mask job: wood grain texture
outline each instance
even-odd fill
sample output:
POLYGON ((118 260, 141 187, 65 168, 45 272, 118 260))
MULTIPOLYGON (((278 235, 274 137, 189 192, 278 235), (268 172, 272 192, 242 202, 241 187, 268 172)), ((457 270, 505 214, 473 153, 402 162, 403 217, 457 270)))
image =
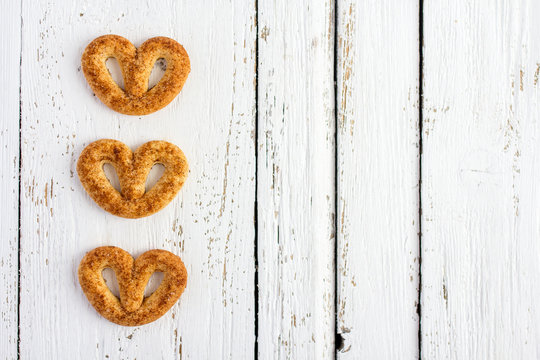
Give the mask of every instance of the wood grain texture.
POLYGON ((22 151, 21 338, 21 359, 85 358, 138 359, 248 359, 253 357, 254 339, 254 239, 255 151, 254 147, 255 111, 255 4, 214 1, 211 5, 190 1, 135 2, 86 0, 81 2, 61 1, 37 1, 23 3, 22 116, 22 151), (137 45, 156 35, 170 36, 184 45, 191 59, 192 71, 180 95, 166 108, 149 116, 131 117, 113 112, 94 97, 80 70, 80 57, 86 45, 94 38, 105 33, 121 34, 137 45), (133 149, 150 140, 165 140, 180 146, 190 163, 190 174, 180 194, 165 209, 150 217, 136 220, 118 218, 100 209, 85 192, 77 177, 75 166, 79 154, 86 145, 100 137, 121 140, 133 149), (120 327, 100 317, 86 300, 77 282, 76 267, 86 251, 102 245, 116 245, 137 256, 149 249, 160 248, 172 251, 183 259, 189 274, 187 287, 178 304, 162 318, 151 324, 134 328, 120 327))
POLYGON ((260 359, 329 359, 334 357, 334 211, 334 104, 333 81, 333 46, 334 2, 289 1, 269 2, 261 1, 258 8, 259 48, 258 56, 258 241, 259 318, 258 349, 260 359))
POLYGON ((538 2, 526 0, 501 0, 497 1, 427 1, 424 10, 425 16, 423 153, 422 282, 422 352, 424 357, 453 359, 498 358, 532 359, 540 357, 540 308, 538 301, 540 294, 540 214, 539 125, 540 24, 537 19, 540 9, 538 2))
POLYGON ((337 354, 339 359, 412 359, 418 357, 418 319, 417 310, 418 288, 418 153, 418 81, 419 77, 418 20, 418 1, 366 1, 340 0, 338 4, 337 48, 338 164, 338 227, 337 231, 338 251, 338 332, 343 338, 343 343, 337 354))
POLYGON ((2 5, 2 20, 0 24, 1 33, 0 40, 0 68, 2 69, 0 93, 2 116, 0 122, 0 141, 1 157, 0 180, 1 185, 0 198, 1 210, 0 233, 2 237, 0 244, 0 287, 4 292, 0 306, 0 358, 5 359, 13 359, 17 357, 18 266, 18 212, 19 190, 19 96, 20 74, 19 70, 21 42, 21 7, 20 2, 8 2, 2 5))

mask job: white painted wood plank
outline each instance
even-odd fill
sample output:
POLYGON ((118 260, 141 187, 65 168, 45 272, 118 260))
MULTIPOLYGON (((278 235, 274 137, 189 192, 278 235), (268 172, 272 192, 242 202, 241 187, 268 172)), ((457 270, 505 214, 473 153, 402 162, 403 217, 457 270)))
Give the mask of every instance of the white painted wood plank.
POLYGON ((167 1, 149 2, 87 0, 82 2, 60 1, 25 2, 23 6, 22 116, 23 120, 21 357, 25 359, 89 358, 166 359, 248 359, 254 356, 254 241, 255 151, 254 147, 255 47, 256 26, 254 4, 222 2, 167 1), (176 144, 182 148, 190 164, 190 174, 179 196, 162 211, 151 217, 136 220, 122 219, 105 212, 93 203, 80 184, 75 169, 77 158, 87 144, 99 138, 115 138, 134 148, 149 140, 162 139, 176 144), (180 95, 165 109, 146 117, 130 117, 113 112, 94 97, 80 70, 80 57, 86 45, 94 38, 105 33, 120 34, 138 45, 148 38, 160 35, 172 37, 184 45, 191 59, 191 73, 180 95), (77 282, 76 268, 85 252, 104 244, 116 245, 136 255, 153 248, 163 248, 181 256, 189 272, 188 286, 178 304, 166 316, 151 324, 134 328, 120 327, 101 318, 88 303, 77 282))
POLYGON ((4 50, 0 52, 1 83, 0 92, 2 115, 0 122, 0 137, 1 159, 0 181, 1 185, 0 200, 2 207, 0 226, 2 237, 0 244, 0 288, 3 289, 4 295, 0 304, 0 346, 2 359, 13 359, 17 357, 17 324, 18 290, 18 209, 19 187, 19 86, 20 74, 19 70, 21 43, 21 6, 20 1, 5 2, 2 7, 2 20, 0 24, 0 48, 4 50))
POLYGON ((540 308, 538 301, 540 294, 540 193, 537 186, 540 182, 539 106, 540 40, 539 3, 531 0, 501 0, 496 2, 480 1, 427 1, 425 7, 425 31, 423 149, 422 288, 422 354, 426 358, 471 359, 503 358, 532 359, 540 357, 540 308))
POLYGON ((340 0, 338 4, 338 42, 337 95, 338 117, 338 306, 338 332, 343 338, 343 343, 337 354, 339 359, 412 359, 418 357, 418 318, 417 311, 418 289, 418 154, 418 99, 419 60, 418 37, 418 1, 366 1, 340 0))
POLYGON ((260 359, 328 359, 334 357, 334 211, 334 111, 333 76, 333 2, 289 1, 268 2, 260 0, 258 10, 259 43, 258 72, 258 221, 259 339, 258 351, 260 359))

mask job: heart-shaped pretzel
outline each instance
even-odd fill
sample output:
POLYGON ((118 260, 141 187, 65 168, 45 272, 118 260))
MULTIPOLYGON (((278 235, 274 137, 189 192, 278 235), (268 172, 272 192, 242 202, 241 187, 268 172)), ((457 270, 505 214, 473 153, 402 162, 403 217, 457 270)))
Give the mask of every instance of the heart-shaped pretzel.
POLYGON ((181 259, 172 253, 164 250, 151 250, 144 253, 134 260, 129 253, 117 247, 111 246, 103 246, 95 249, 87 253, 81 261, 78 270, 79 283, 91 305, 104 317, 110 321, 120 325, 129 326, 143 325, 156 320, 166 313, 176 302, 182 294, 187 284, 187 271, 181 259), (120 292, 120 300, 110 291, 103 278, 102 271, 107 268, 111 268, 115 272, 120 292), (144 290, 152 274, 157 271, 165 273, 163 280, 157 289, 148 297, 144 299, 144 290))
POLYGON ((183 185, 188 173, 188 163, 183 153, 176 145, 163 141, 151 141, 141 145, 134 153, 124 144, 118 140, 102 139, 89 144, 82 152, 77 163, 77 170, 81 183, 89 195, 100 207, 117 216, 128 218, 139 218, 151 215, 165 207, 176 195, 183 185), (157 163, 163 164, 165 168, 164 174, 149 191, 145 193, 145 183, 152 166, 157 163), (103 166, 106 162, 113 165, 117 173, 120 182, 121 192, 117 191, 111 184, 104 173, 103 166))
POLYGON ((86 48, 82 56, 82 69, 87 81, 94 92, 105 105, 118 112, 130 115, 146 115, 161 109, 171 102, 181 90, 190 72, 190 63, 188 55, 184 48, 175 40, 165 37, 155 37, 146 41, 137 49, 129 40, 117 35, 104 35, 93 40, 86 48), (152 89, 148 90, 148 80, 155 62, 161 58, 166 60, 166 70, 161 80, 152 89), (125 92, 116 84, 106 66, 106 60, 112 57, 116 58, 121 68, 125 86, 125 92))

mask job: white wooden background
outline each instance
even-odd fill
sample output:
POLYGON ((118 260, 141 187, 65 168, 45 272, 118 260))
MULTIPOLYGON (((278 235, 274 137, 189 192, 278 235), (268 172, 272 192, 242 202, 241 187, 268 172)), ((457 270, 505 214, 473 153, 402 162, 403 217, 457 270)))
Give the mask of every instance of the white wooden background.
POLYGON ((2 359, 437 359, 540 359, 540 164, 540 21, 540 3, 533 0, 395 0, 117 1, 17 0, 2 2, 0 27, 1 103, 1 160, 0 283, 6 294, 0 305, 0 353, 2 359), (190 163, 190 175, 179 196, 160 213, 140 220, 121 219, 105 212, 93 203, 80 184, 74 166, 84 146, 100 138, 115 138, 134 148, 149 140, 166 140, 181 146, 190 163), (122 35, 138 45, 152 36, 170 36, 185 45, 193 69, 180 95, 167 108, 146 117, 124 116, 106 108, 92 93, 80 69, 81 52, 92 39, 107 32, 122 35), (170 312, 153 324, 131 328, 116 326, 97 315, 78 286, 76 269, 84 253, 100 245, 116 245, 136 255, 153 248, 164 248, 182 257, 189 272, 188 288, 170 312))

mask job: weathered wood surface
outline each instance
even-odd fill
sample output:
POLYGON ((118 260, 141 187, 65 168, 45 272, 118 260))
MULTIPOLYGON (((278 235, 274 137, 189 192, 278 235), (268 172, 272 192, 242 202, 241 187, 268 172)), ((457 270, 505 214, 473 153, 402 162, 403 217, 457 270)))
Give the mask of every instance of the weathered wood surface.
POLYGON ((256 29, 254 4, 214 2, 212 6, 190 1, 136 2, 105 2, 93 0, 78 3, 65 1, 23 2, 22 110, 21 289, 20 352, 23 359, 139 358, 232 359, 252 358, 254 354, 254 253, 255 229, 253 224, 255 191, 255 49, 256 29), (179 196, 162 211, 148 218, 133 220, 122 219, 104 212, 86 194, 77 177, 75 166, 79 154, 86 145, 99 138, 115 138, 134 148, 149 140, 160 139, 180 145, 190 163, 190 175, 179 196), (107 108, 93 95, 80 70, 80 57, 84 48, 93 38, 106 33, 120 34, 139 45, 149 37, 160 35, 172 37, 184 45, 191 59, 192 71, 180 95, 166 108, 152 115, 141 117, 124 116, 107 108), (165 316, 156 322, 142 327, 126 328, 105 321, 90 306, 79 287, 76 272, 78 264, 85 252, 104 244, 116 245, 136 255, 153 248, 163 248, 181 256, 189 272, 188 286, 178 304, 165 316))
POLYGON ((258 229, 258 278, 259 312, 258 351, 260 359, 330 359, 334 357, 334 221, 335 215, 334 192, 334 142, 333 37, 334 17, 332 1, 303 1, 297 2, 281 1, 276 3, 259 1, 258 18, 259 29, 258 52, 258 173, 257 179, 258 229))
MULTIPOLYGON (((43 1, 6 2, 2 7, 0 64, 3 69, 1 137, 2 161, 0 280, 6 297, 0 306, 0 358, 239 359, 354 359, 439 358, 466 359, 539 357, 538 324, 540 222, 537 161, 540 157, 538 139, 540 56, 539 5, 531 0, 465 1, 425 1, 423 7, 423 103, 420 99, 420 1, 316 1, 203 2, 165 0, 161 2, 43 1), (190 163, 190 175, 179 196, 161 212, 145 219, 127 220, 110 215, 94 204, 81 186, 74 168, 79 154, 88 143, 101 138, 119 139, 134 149, 148 140, 163 139, 181 146, 190 163), (162 35, 178 39, 190 54, 192 71, 180 95, 165 109, 145 117, 123 116, 108 109, 93 95, 80 70, 80 55, 91 39, 110 32, 124 36, 138 45, 150 37, 162 35), (188 288, 176 306, 164 318, 143 327, 127 328, 108 323, 93 310, 79 288, 76 271, 83 253, 101 245, 118 245, 136 256, 151 248, 164 248, 182 257, 189 272, 188 288)), ((148 185, 156 181, 163 169, 153 168, 148 185)), ((154 290, 161 278, 158 273, 146 290, 154 290)), ((112 289, 117 292, 113 274, 105 272, 112 289)), ((105 170, 117 186, 113 169, 105 170)), ((111 61, 111 71, 119 81, 117 69, 111 61)), ((158 64, 152 82, 161 76, 158 64)))
POLYGON ((419 224, 418 220, 419 94, 418 1, 367 1, 359 2, 350 0, 338 2, 337 77, 338 138, 337 159, 338 229, 337 277, 338 281, 337 331, 344 338, 337 355, 341 359, 412 359, 418 356, 418 238, 419 224))
POLYGON ((480 1, 426 1, 424 11, 424 96, 422 188, 423 215, 422 220, 422 356, 431 359, 488 359, 502 358, 531 359, 539 357, 540 293, 540 271, 538 259, 540 255, 540 195, 538 191, 540 148, 538 140, 540 51, 540 24, 538 20, 540 5, 534 1, 501 0, 496 2, 480 1))
POLYGON ((0 201, 2 205, 0 227, 1 240, 0 245, 0 287, 4 292, 0 306, 0 359, 14 359, 17 355, 17 321, 18 299, 18 220, 19 182, 19 96, 20 74, 19 70, 20 58, 21 7, 19 2, 8 2, 2 6, 2 20, 0 24, 1 33, 0 38, 0 60, 2 85, 0 89, 2 116, 0 123, 0 147, 1 161, 0 180, 1 184, 0 201))

